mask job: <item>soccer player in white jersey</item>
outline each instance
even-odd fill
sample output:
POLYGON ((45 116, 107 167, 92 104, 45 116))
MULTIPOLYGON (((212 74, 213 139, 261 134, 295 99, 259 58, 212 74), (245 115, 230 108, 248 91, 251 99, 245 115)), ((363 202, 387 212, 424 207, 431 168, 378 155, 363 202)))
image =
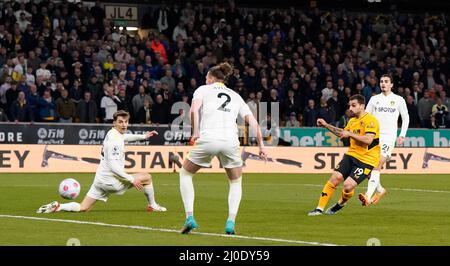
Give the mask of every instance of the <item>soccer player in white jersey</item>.
POLYGON ((217 156, 225 170, 229 179, 229 191, 228 200, 229 214, 225 226, 226 234, 235 234, 235 221, 242 195, 242 160, 239 145, 237 121, 238 116, 244 118, 256 134, 259 150, 259 156, 265 160, 267 156, 264 147, 260 128, 248 106, 238 94, 224 85, 227 78, 233 72, 233 68, 227 63, 223 63, 210 69, 206 77, 206 85, 199 87, 194 93, 190 113, 191 123, 193 131, 190 142, 195 145, 184 162, 179 174, 180 178, 180 190, 186 214, 186 219, 181 233, 186 234, 198 227, 194 217, 194 189, 192 179, 195 173, 202 167, 210 167, 212 158, 217 156))
POLYGON ((390 75, 386 74, 380 78, 380 85, 382 93, 379 94, 370 98, 369 102, 366 108, 366 112, 370 113, 376 117, 380 125, 380 144, 381 152, 380 161, 377 167, 373 169, 368 183, 368 187, 365 194, 359 194, 359 198, 363 206, 367 206, 370 204, 377 204, 380 199, 386 194, 386 189, 381 186, 380 177, 380 171, 382 167, 389 158, 396 144, 396 139, 398 145, 402 145, 408 129, 409 121, 409 116, 405 100, 400 96, 392 92, 393 83, 393 79, 390 75), (398 118, 401 114, 402 122, 401 131, 399 136, 397 139, 398 118))
POLYGON ((106 202, 110 194, 113 193, 120 195, 124 194, 128 189, 134 186, 137 189, 144 192, 148 202, 147 211, 152 212, 163 212, 167 209, 157 204, 155 200, 153 184, 151 176, 147 173, 141 173, 129 174, 124 171, 125 155, 125 142, 129 142, 143 140, 147 139, 157 134, 155 130, 142 135, 132 134, 126 134, 129 118, 129 113, 123 110, 119 110, 113 114, 113 128, 107 134, 104 140, 101 155, 101 161, 97 169, 94 181, 89 191, 81 203, 73 202, 61 204, 56 201, 50 203, 42 206, 37 210, 37 213, 49 213, 62 211, 83 212, 91 210, 98 200, 106 202))

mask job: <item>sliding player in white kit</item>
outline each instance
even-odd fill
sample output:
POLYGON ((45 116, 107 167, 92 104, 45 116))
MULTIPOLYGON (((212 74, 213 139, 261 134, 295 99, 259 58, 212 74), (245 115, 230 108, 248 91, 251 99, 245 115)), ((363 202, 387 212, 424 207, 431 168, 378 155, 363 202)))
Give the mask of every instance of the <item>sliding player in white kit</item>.
POLYGON ((238 130, 236 119, 241 116, 257 134, 256 138, 259 146, 259 156, 265 160, 267 156, 264 147, 260 128, 248 106, 239 94, 223 85, 227 78, 233 72, 233 68, 227 63, 223 63, 210 69, 206 77, 206 85, 199 87, 194 93, 190 113, 193 132, 191 139, 191 145, 195 140, 195 146, 190 152, 180 171, 180 190, 186 214, 186 219, 181 233, 186 234, 198 227, 193 215, 194 205, 194 189, 192 179, 195 173, 202 167, 210 167, 212 158, 217 156, 225 169, 229 179, 229 192, 228 199, 229 215, 225 225, 226 234, 235 234, 235 221, 242 195, 242 162, 239 145, 238 130))
POLYGON ((396 138, 398 145, 402 145, 408 129, 409 121, 409 116, 405 100, 400 96, 392 92, 393 83, 393 79, 390 75, 386 74, 380 78, 380 85, 382 93, 375 96, 371 97, 365 111, 376 117, 380 125, 380 144, 381 152, 380 161, 377 167, 373 169, 368 184, 367 192, 364 194, 359 194, 359 198, 363 206, 367 206, 370 204, 377 204, 380 199, 386 194, 386 189, 381 186, 380 177, 380 171, 382 167, 389 158, 396 144, 396 138), (402 122, 401 131, 399 136, 397 139, 398 118, 401 114, 402 122))
POLYGON ((59 204, 56 200, 50 203, 42 206, 37 210, 37 213, 49 213, 62 211, 83 212, 91 210, 98 200, 106 202, 110 194, 113 193, 120 195, 124 194, 129 188, 134 187, 139 190, 143 190, 148 202, 147 211, 152 212, 163 212, 167 209, 159 205, 155 201, 153 184, 151 176, 147 173, 128 174, 124 171, 125 155, 125 142, 129 142, 143 140, 147 139, 157 134, 155 130, 142 135, 132 134, 126 134, 128 126, 129 115, 127 111, 120 110, 113 114, 113 128, 107 134, 103 142, 101 161, 98 167, 93 184, 85 197, 81 203, 74 202, 59 204))

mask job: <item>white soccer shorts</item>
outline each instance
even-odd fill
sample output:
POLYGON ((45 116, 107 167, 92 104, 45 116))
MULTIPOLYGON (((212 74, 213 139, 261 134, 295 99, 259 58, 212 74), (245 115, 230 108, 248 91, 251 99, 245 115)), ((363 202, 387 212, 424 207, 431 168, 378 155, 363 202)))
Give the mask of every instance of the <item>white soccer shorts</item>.
POLYGON ((390 159, 392 152, 393 151, 395 147, 396 139, 391 137, 392 138, 386 138, 380 137, 380 146, 381 154, 379 154, 383 157, 390 159))
POLYGON ((225 168, 233 168, 242 167, 243 164, 240 152, 239 144, 234 144, 230 145, 229 141, 205 140, 197 139, 193 148, 188 154, 187 159, 196 164, 203 167, 211 167, 211 161, 213 157, 217 156, 221 164, 225 168))
POLYGON ((87 194, 87 196, 88 196, 97 200, 104 201, 105 203, 108 199, 109 195, 113 193, 113 194, 122 195, 130 188, 134 185, 126 181, 121 181, 115 178, 110 178, 111 182, 105 183, 98 182, 94 180, 94 181, 89 190, 87 194))

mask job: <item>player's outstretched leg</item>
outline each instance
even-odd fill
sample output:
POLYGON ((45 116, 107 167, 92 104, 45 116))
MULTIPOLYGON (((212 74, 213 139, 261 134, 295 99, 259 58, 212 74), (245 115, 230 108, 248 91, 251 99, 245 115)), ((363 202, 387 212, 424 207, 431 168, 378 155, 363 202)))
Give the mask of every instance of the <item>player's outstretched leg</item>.
POLYGON ((59 202, 55 201, 52 202, 48 204, 42 205, 41 208, 40 206, 36 212, 37 213, 51 213, 55 212, 59 209, 60 205, 59 202))
POLYGON ((85 197, 81 203, 81 204, 76 202, 72 202, 60 204, 58 201, 54 201, 48 204, 42 206, 35 212, 38 213, 50 213, 63 211, 72 212, 84 212, 88 211, 92 209, 97 200, 88 196, 85 196, 85 197))
POLYGON ((334 171, 331 177, 324 186, 321 193, 317 207, 313 210, 308 213, 308 216, 313 216, 322 215, 325 207, 329 201, 340 182, 343 180, 342 174, 336 171, 334 171))

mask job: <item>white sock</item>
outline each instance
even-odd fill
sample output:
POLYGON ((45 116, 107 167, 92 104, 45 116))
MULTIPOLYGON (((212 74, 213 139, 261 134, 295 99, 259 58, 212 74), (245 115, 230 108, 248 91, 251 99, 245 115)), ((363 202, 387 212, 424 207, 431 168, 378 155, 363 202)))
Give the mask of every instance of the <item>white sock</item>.
POLYGON ((149 206, 155 207, 157 205, 155 200, 154 191, 153 182, 149 185, 145 185, 143 190, 148 202, 149 206))
POLYGON ((60 204, 60 205, 58 209, 56 210, 57 212, 62 211, 75 212, 79 212, 80 210, 80 204, 76 202, 68 202, 70 203, 60 204))
POLYGON ((370 200, 372 196, 380 182, 380 171, 376 170, 372 170, 370 178, 368 184, 368 186, 366 194, 369 200, 370 200))
POLYGON ((194 174, 191 173, 187 171, 183 168, 181 168, 179 173, 180 181, 180 190, 186 214, 186 218, 193 215, 194 207, 194 200, 195 196, 193 183, 192 179, 194 174))
POLYGON ((381 182, 380 181, 377 187, 376 190, 379 194, 380 193, 385 189, 381 186, 381 182))
POLYGON ((236 216, 238 212, 239 207, 242 195, 242 177, 237 178, 239 179, 229 181, 229 194, 228 199, 229 211, 229 215, 228 220, 236 221, 235 220, 236 216))

